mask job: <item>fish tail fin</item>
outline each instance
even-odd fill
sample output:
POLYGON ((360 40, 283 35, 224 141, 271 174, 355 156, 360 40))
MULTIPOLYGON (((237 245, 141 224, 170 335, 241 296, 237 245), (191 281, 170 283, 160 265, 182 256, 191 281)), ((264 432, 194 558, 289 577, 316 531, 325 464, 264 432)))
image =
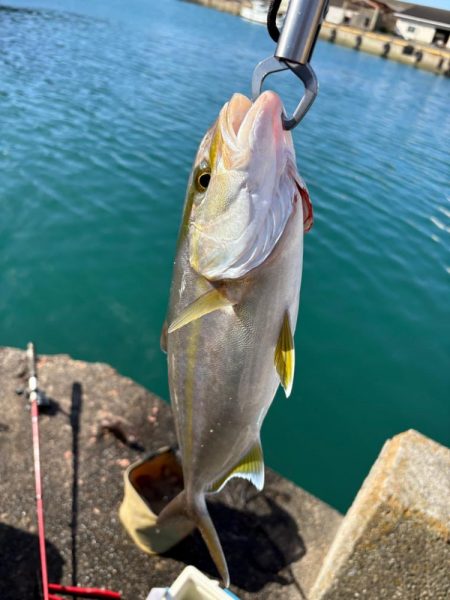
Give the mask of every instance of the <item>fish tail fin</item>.
POLYGON ((230 584, 229 572, 226 561, 218 535, 208 511, 204 494, 198 496, 193 504, 193 512, 194 510, 193 520, 198 528, 213 560, 225 586, 228 588, 230 584))
POLYGON ((228 568, 218 535, 208 511, 204 494, 202 493, 190 498, 184 489, 164 508, 158 518, 158 523, 165 523, 172 519, 187 518, 191 520, 198 528, 206 545, 225 586, 229 588, 230 582, 228 568))

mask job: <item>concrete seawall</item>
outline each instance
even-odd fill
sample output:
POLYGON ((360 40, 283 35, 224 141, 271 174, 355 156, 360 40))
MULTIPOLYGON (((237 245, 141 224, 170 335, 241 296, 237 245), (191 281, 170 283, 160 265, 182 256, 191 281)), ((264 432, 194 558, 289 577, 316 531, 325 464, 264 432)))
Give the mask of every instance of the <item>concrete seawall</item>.
MULTIPOLYGON (((233 590, 241 600, 345 600, 364 597, 368 600, 417 599, 447 600, 450 596, 448 569, 450 559, 450 450, 411 430, 388 441, 344 519, 336 510, 267 468, 265 490, 258 495, 246 481, 231 481, 219 495, 210 497, 210 509, 229 563, 233 590)), ((122 590, 124 600, 144 599, 150 588, 170 585, 187 563, 195 565, 213 578, 217 575, 198 532, 191 535, 162 556, 148 556, 131 541, 118 520, 118 510, 123 494, 123 471, 137 459, 158 448, 176 443, 170 407, 156 396, 104 364, 73 360, 68 355, 40 356, 37 364, 40 387, 52 398, 51 410, 40 416, 41 459, 46 511, 47 549, 50 581, 122 590)), ((0 348, 0 599, 5 600, 39 600, 39 562, 36 526, 30 415, 25 396, 16 394, 27 382, 26 352, 11 348, 0 348)), ((341 465, 343 471, 352 465, 341 465)))
MULTIPOLYGON (((121 376, 108 365, 74 360, 67 355, 39 356, 37 367, 40 386, 52 400, 52 410, 40 416, 41 468, 43 479, 50 582, 109 588, 122 591, 124 600, 144 600, 152 587, 163 587, 172 583, 187 564, 193 564, 211 577, 218 576, 197 531, 162 556, 148 556, 133 543, 119 521, 118 511, 123 495, 123 472, 130 463, 159 448, 176 443, 170 406, 128 378, 121 376)), ((210 510, 228 560, 233 590, 241 600, 297 600, 308 595, 342 519, 337 511, 267 468, 265 490, 259 494, 244 480, 234 480, 219 494, 211 497, 210 510)), ((0 347, 0 554, 0 600, 39 600, 39 561, 36 521, 30 413, 25 396, 16 394, 16 389, 25 387, 27 368, 25 351, 0 347)))
POLYGON ((209 8, 213 8, 220 11, 224 12, 228 12, 235 15, 239 15, 241 10, 242 2, 241 0, 184 0, 184 1, 192 3, 201 5, 209 8))
POLYGON ((320 38, 326 41, 339 44, 356 50, 363 51, 429 71, 450 77, 450 52, 446 50, 428 46, 389 35, 376 32, 366 32, 352 27, 324 23, 321 29, 320 38))

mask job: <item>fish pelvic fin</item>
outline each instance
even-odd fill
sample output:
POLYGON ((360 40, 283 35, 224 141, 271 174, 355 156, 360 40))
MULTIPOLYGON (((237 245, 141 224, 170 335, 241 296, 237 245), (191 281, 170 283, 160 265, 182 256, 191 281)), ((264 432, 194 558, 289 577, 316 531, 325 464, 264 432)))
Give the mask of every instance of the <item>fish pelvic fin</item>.
POLYGON ((274 360, 276 369, 287 398, 291 392, 293 383, 295 366, 295 351, 293 338, 288 311, 286 309, 284 316, 275 351, 274 360))
POLYGON ((226 561, 218 535, 210 516, 207 508, 205 498, 203 492, 189 499, 188 495, 184 489, 163 509, 158 518, 157 524, 166 523, 173 519, 187 518, 193 522, 199 530, 223 582, 224 586, 229 588, 230 582, 228 569, 226 561))
POLYGON ((264 486, 264 481, 265 475, 263 455, 260 440, 258 439, 257 441, 239 462, 236 466, 231 469, 228 473, 217 480, 209 487, 208 491, 213 493, 218 492, 225 486, 228 481, 234 477, 237 477, 245 479, 249 481, 255 486, 258 491, 262 490, 264 486))
POLYGON ((214 288, 201 296, 196 300, 182 310, 180 314, 170 325, 168 329, 168 333, 171 333, 200 318, 216 310, 232 305, 232 302, 218 290, 214 288))

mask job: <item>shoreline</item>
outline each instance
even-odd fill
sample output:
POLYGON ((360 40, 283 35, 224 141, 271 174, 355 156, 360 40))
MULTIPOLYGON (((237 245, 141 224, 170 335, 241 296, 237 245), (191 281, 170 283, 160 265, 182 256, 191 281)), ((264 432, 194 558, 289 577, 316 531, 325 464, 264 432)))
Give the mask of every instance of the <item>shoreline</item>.
POLYGON ((323 22, 319 36, 322 40, 348 47, 358 51, 362 51, 428 71, 438 75, 450 77, 450 51, 418 43, 414 43, 392 35, 375 32, 369 32, 352 27, 323 22))
MULTIPOLYGON (((435 74, 450 77, 450 51, 432 46, 416 42, 414 43, 394 35, 367 31, 344 25, 338 25, 325 21, 322 26, 318 37, 322 40, 348 47, 358 51, 362 51, 431 72, 435 74)), ((241 0, 183 0, 185 1, 232 14, 239 17, 242 4, 241 0)))

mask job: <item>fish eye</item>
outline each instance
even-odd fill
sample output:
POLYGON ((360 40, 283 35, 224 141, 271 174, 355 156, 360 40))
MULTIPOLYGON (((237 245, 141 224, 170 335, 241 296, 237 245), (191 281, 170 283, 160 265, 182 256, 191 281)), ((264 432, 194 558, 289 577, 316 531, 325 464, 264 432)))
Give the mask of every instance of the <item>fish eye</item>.
POLYGON ((209 172, 205 172, 201 174, 200 174, 197 181, 198 181, 199 187, 203 189, 204 190, 206 190, 209 184, 211 176, 209 172))
POLYGON ((201 164, 196 176, 195 181, 198 192, 205 192, 210 182, 211 176, 211 171, 208 164, 201 164))

